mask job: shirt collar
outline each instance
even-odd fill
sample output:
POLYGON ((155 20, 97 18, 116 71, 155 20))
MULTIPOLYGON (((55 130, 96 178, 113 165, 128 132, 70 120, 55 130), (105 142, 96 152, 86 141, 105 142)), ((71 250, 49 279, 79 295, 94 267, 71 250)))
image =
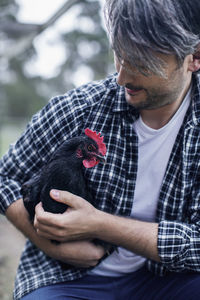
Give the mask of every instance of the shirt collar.
POLYGON ((191 121, 194 125, 199 125, 200 123, 200 75, 198 74, 193 74, 192 81, 192 95, 191 93, 192 100, 191 121))

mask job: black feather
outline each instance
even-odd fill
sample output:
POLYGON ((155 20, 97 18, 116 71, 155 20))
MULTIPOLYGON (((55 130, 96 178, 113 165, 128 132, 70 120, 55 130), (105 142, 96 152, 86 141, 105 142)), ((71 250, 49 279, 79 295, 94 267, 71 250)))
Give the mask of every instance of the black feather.
POLYGON ((34 217, 34 213, 35 207, 41 200, 44 210, 53 213, 62 213, 67 210, 67 206, 52 199, 49 194, 51 189, 66 190, 91 202, 91 196, 88 192, 83 172, 83 159, 89 159, 90 153, 86 152, 87 145, 91 144, 95 145, 98 155, 98 146, 93 140, 85 136, 79 136, 71 139, 63 143, 56 151, 49 160, 42 168, 39 172, 23 184, 21 190, 23 198, 24 204, 32 220, 34 217), (83 157, 77 157, 77 149, 81 149, 83 157))
MULTIPOLYGON (((47 163, 42 168, 39 172, 23 184, 21 191, 23 198, 24 205, 30 216, 31 221, 33 221, 35 213, 35 207, 41 200, 44 210, 53 213, 64 213, 68 207, 64 204, 56 201, 50 197, 50 190, 52 189, 65 190, 83 198, 91 203, 92 198, 87 189, 83 171, 83 160, 91 158, 95 151, 97 156, 101 156, 99 152, 97 142, 86 136, 81 136, 79 137, 75 137, 63 143, 55 152, 47 163), (92 155, 88 150, 88 145, 93 145, 92 155), (78 151, 83 156, 77 155, 78 151)), ((96 240, 94 242, 105 246, 108 250, 107 243, 96 240)))

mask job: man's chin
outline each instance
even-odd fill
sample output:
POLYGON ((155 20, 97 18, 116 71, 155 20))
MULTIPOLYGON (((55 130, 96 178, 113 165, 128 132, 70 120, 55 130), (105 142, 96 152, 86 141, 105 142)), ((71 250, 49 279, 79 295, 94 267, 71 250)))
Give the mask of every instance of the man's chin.
POLYGON ((136 108, 136 109, 140 109, 145 107, 148 106, 148 103, 144 94, 144 92, 142 89, 140 92, 133 94, 129 93, 126 91, 125 95, 126 101, 128 104, 136 108))
POLYGON ((147 102, 146 101, 142 101, 142 100, 131 97, 128 95, 126 95, 126 102, 130 105, 139 110, 142 109, 144 109, 149 106, 147 102))
POLYGON ((175 101, 170 101, 168 100, 160 102, 156 98, 154 99, 146 97, 142 95, 133 96, 127 93, 125 95, 127 103, 132 106, 138 110, 154 110, 159 109, 166 106, 170 104, 175 101))

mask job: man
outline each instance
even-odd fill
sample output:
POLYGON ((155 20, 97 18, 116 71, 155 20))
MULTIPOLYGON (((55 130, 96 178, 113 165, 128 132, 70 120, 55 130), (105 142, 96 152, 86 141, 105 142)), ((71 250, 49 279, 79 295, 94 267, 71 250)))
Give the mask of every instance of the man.
POLYGON ((22 256, 16 280, 15 299, 186 299, 198 299, 200 291, 200 189, 199 185, 200 151, 200 80, 197 74, 200 68, 199 38, 200 28, 199 14, 200 6, 199 0, 167 0, 163 1, 151 0, 107 0, 106 7, 107 22, 114 54, 117 73, 100 82, 88 84, 63 96, 53 98, 42 111, 35 115, 22 136, 1 160, 1 212, 5 213, 10 221, 29 238, 22 256), (20 188, 23 181, 37 172, 58 146, 66 139, 79 134, 87 127, 102 133, 107 147, 107 163, 85 171, 85 177, 94 200, 92 205, 81 198, 64 191, 51 190, 51 198, 71 206, 64 214, 52 214, 45 212, 40 203, 36 208, 34 227, 30 224, 21 199, 20 188), (117 250, 105 258, 105 252, 103 248, 92 243, 94 237, 118 246, 117 250), (67 269, 61 267, 60 260, 72 266, 67 269), (59 240, 61 244, 55 245, 49 240, 59 240))

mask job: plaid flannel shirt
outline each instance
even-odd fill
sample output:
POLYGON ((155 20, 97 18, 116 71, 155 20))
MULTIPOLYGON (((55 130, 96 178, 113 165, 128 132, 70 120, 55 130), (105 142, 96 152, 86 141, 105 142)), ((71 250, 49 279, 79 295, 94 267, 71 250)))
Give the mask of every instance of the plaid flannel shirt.
MULTIPOLYGON (((48 161, 52 154, 65 140, 83 133, 83 129, 87 127, 101 133, 107 146, 107 165, 99 164, 95 167, 84 171, 87 184, 93 196, 93 205, 98 208, 109 213, 125 216, 130 216, 133 201, 137 170, 137 153, 138 141, 132 124, 138 117, 138 112, 132 107, 127 104, 125 99, 124 88, 117 85, 115 74, 103 81, 92 83, 73 90, 62 96, 55 97, 38 113, 34 116, 21 137, 15 145, 11 145, 8 152, 2 159, 0 163, 1 184, 0 193, 0 212, 5 213, 6 208, 14 201, 21 198, 20 189, 21 183, 38 171, 44 163, 48 161)), ((182 272, 187 271, 195 271, 200 272, 200 180, 200 121, 200 82, 198 76, 193 77, 193 86, 192 101, 179 132, 170 157, 162 185, 158 204, 156 220, 159 224, 158 247, 161 263, 148 260, 147 265, 149 269, 157 274, 162 275, 168 271, 182 272)), ((14 298, 19 299, 24 295, 42 286, 79 278, 85 274, 87 270, 75 268, 63 270, 59 262, 47 256, 28 240, 23 252, 17 274, 14 298)))

